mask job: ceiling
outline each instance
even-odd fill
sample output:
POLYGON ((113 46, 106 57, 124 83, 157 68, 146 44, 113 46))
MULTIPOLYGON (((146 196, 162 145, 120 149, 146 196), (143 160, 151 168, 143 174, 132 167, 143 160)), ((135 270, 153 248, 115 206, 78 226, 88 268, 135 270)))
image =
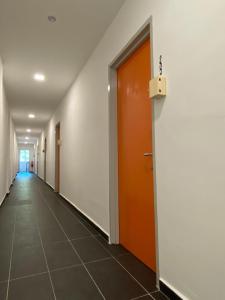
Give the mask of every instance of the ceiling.
POLYGON ((21 143, 27 135, 32 141, 40 135, 40 133, 53 113, 57 105, 62 98, 88 58, 109 25, 122 5, 125 0, 21 0, 17 1, 13 0, 0 0, 0 52, 4 65, 4 80, 7 98, 9 102, 18 137, 21 143), (46 80, 43 82, 34 81, 33 74, 37 72, 45 73, 46 80), (56 16, 56 22, 52 23, 47 20, 49 15, 56 16), (28 117, 29 112, 35 114, 36 118, 31 120, 28 117), (27 128, 31 128, 31 133, 26 133, 27 128))

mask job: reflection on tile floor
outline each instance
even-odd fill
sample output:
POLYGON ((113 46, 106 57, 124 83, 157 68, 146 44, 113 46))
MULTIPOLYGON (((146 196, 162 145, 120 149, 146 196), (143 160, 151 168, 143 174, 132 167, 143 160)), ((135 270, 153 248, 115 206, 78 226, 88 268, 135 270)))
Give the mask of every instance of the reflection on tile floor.
POLYGON ((109 245, 105 238, 63 199, 37 177, 29 173, 17 175, 10 194, 5 200, 0 209, 0 239, 1 243, 0 252, 0 300, 48 300, 52 299, 67 300, 82 300, 107 299, 111 300, 150 299, 163 300, 167 299, 163 294, 157 291, 155 274, 120 245, 109 245))

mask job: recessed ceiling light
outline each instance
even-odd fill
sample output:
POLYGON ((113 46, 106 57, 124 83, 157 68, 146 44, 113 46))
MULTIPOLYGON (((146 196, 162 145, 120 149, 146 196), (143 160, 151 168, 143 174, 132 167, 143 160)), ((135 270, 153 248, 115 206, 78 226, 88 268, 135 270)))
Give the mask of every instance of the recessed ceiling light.
POLYGON ((49 22, 53 23, 56 22, 56 17, 51 15, 49 16, 48 17, 49 22))
POLYGON ((35 115, 33 114, 29 114, 28 117, 31 118, 35 118, 35 115))
POLYGON ((30 139, 28 138, 30 137, 25 137, 26 140, 30 139))
POLYGON ((31 132, 31 129, 28 129, 25 131, 30 132, 31 132))
POLYGON ((33 80, 40 81, 45 81, 45 75, 41 73, 35 73, 33 77, 35 79, 33 80))

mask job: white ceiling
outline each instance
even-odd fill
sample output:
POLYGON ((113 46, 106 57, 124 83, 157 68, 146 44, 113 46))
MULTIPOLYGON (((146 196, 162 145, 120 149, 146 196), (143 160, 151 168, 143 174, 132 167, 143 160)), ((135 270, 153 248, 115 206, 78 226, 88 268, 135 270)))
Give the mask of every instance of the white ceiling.
POLYGON ((106 29, 112 21, 124 1, 125 0, 11 0, 0 0, 0 54, 3 60, 4 66, 4 77, 7 97, 9 101, 18 136, 22 141, 24 136, 30 135, 31 139, 38 136, 54 111, 58 103, 62 98, 100 39, 106 29), (35 82, 32 77, 35 72, 41 72, 45 74, 46 78, 46 82, 35 82), (51 23, 47 20, 49 15, 54 15, 57 19, 56 23, 51 23), (34 113, 37 117, 31 120, 26 116, 30 113, 34 113), (25 132, 26 128, 32 128, 32 133, 28 134, 25 132))

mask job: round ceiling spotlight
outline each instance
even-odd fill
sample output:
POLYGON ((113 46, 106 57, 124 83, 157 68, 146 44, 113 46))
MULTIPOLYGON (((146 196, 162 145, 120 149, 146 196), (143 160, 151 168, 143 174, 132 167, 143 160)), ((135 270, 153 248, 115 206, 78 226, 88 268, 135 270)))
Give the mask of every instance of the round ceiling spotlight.
POLYGON ((45 75, 41 73, 36 73, 33 75, 33 79, 37 81, 45 81, 45 75))
POLYGON ((52 23, 55 23, 56 21, 56 17, 51 15, 49 16, 48 17, 48 21, 52 23))
POLYGON ((31 114, 28 115, 28 117, 32 119, 35 118, 35 115, 31 113, 31 114))

